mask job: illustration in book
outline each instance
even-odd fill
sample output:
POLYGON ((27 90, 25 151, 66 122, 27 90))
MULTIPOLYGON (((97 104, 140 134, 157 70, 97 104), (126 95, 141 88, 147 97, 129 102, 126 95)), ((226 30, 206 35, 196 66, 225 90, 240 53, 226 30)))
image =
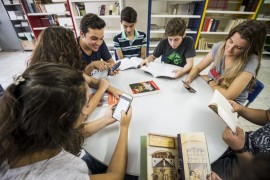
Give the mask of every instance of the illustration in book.
POLYGON ((176 137, 166 136, 167 135, 152 134, 148 134, 147 139, 147 179, 167 179, 178 180, 180 177, 179 171, 180 173, 179 165, 177 147, 176 137))
POLYGON ((222 118, 235 134, 236 132, 236 127, 238 126, 237 113, 233 113, 232 110, 233 108, 226 98, 217 90, 215 90, 211 99, 208 106, 217 114, 222 118))
POLYGON ((130 84, 129 85, 129 90, 133 96, 139 96, 151 94, 157 93, 161 90, 160 89, 156 84, 154 81, 144 81, 146 82, 141 82, 130 84))
POLYGON ((119 68, 121 70, 123 70, 135 68, 135 69, 138 68, 143 59, 138 57, 133 57, 129 58, 126 58, 118 60, 121 61, 121 64, 119 68))
POLYGON ((149 66, 144 66, 140 68, 142 70, 151 74, 155 77, 164 77, 175 78, 175 74, 174 70, 179 70, 183 69, 181 67, 169 64, 154 62, 152 62, 147 65, 149 66))
POLYGON ((199 132, 195 133, 183 133, 177 134, 178 152, 179 156, 180 172, 181 179, 209 179, 206 177, 209 177, 211 173, 211 168, 209 158, 207 145, 205 136, 203 132, 199 132))

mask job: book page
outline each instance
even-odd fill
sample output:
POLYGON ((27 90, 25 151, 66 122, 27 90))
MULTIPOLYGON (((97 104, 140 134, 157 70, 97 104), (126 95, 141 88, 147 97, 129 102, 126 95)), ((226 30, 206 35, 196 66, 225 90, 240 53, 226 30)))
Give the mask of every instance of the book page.
POLYGON ((169 136, 157 134, 149 134, 147 140, 147 179, 179 179, 179 164, 178 157, 177 144, 176 137, 169 136))
POLYGON ((233 113, 231 110, 233 109, 231 105, 225 97, 217 90, 215 90, 211 100, 209 104, 209 107, 215 112, 224 120, 234 133, 236 133, 236 126, 238 126, 237 113, 233 113))
POLYGON ((150 73, 155 77, 168 77, 173 78, 175 77, 175 73, 172 71, 177 70, 183 69, 182 68, 177 66, 163 63, 152 62, 147 65, 149 66, 145 66, 141 67, 141 69, 149 73, 150 73))
POLYGON ((180 165, 181 179, 206 179, 207 176, 211 174, 211 170, 207 145, 205 135, 202 131, 197 133, 181 133, 177 135, 178 145, 179 161, 180 165))
POLYGON ((120 60, 121 62, 121 64, 119 68, 120 70, 124 70, 132 68, 137 68, 139 66, 143 59, 141 58, 135 57, 131 57, 133 58, 128 59, 130 58, 125 58, 120 60))

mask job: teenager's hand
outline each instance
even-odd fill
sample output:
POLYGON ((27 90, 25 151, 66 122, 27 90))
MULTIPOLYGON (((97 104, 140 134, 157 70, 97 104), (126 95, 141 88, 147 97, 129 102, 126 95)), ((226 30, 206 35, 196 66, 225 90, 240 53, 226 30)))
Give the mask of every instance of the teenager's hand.
POLYGON ((235 135, 229 127, 226 127, 223 133, 222 137, 225 142, 234 150, 242 149, 244 147, 245 143, 245 134, 243 130, 239 127, 236 128, 236 133, 235 135))
POLYGON ((103 71, 107 70, 111 68, 111 64, 104 61, 103 61, 97 60, 99 61, 94 61, 92 62, 95 69, 98 69, 99 71, 103 71))
POLYGON ((233 107, 232 112, 238 112, 239 114, 240 110, 241 112, 244 107, 244 106, 241 105, 234 101, 230 100, 228 100, 229 102, 232 106, 233 107))
POLYGON ((148 59, 144 59, 140 64, 139 66, 141 67, 145 65, 148 66, 148 62, 149 64, 148 59))
POLYGON ((119 74, 119 70, 121 70, 119 68, 113 71, 109 71, 109 75, 112 76, 116 76, 114 75, 119 74))
POLYGON ((117 120, 112 117, 113 111, 115 107, 115 105, 110 105, 107 109, 103 117, 105 118, 109 125, 110 124, 111 124, 117 121, 117 120))
POLYGON ((222 180, 216 173, 212 171, 210 176, 212 177, 210 178, 211 177, 207 177, 207 180, 211 180, 209 179, 214 180, 222 180))

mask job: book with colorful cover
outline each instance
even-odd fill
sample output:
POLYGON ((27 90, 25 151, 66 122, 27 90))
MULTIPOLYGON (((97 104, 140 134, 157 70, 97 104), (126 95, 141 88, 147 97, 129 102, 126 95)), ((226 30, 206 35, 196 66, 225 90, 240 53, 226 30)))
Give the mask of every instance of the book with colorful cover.
POLYGON ((233 108, 226 98, 217 90, 215 90, 211 99, 208 105, 215 113, 221 117, 224 121, 231 129, 235 134, 236 132, 236 127, 240 125, 238 125, 237 113, 233 113, 232 110, 233 108))
MULTIPOLYGON (((105 92, 99 102, 97 106, 98 107, 103 107, 111 105, 117 104, 118 100, 118 98, 114 96, 112 96, 114 95, 108 92, 105 92)), ((91 98, 94 94, 95 93, 90 93, 90 100, 91 98)))
POLYGON ((151 62, 147 65, 149 66, 142 66, 140 69, 148 73, 152 74, 152 76, 157 77, 162 77, 175 78, 175 74, 176 75, 174 71, 177 70, 181 70, 182 68, 178 66, 164 63, 152 62, 151 62))
POLYGON ((129 90, 131 94, 133 97, 140 96, 148 95, 152 94, 159 93, 160 89, 153 80, 149 81, 141 82, 129 84, 129 90))
POLYGON ((147 179, 180 179, 179 168, 179 161, 178 152, 177 141, 176 137, 165 135, 150 133, 152 134, 148 134, 147 139, 147 179))
POLYGON ((177 134, 178 153, 179 157, 180 179, 212 179, 210 178, 211 172, 211 168, 210 164, 208 150, 205 135, 203 132, 194 132, 190 133, 181 133, 177 134))

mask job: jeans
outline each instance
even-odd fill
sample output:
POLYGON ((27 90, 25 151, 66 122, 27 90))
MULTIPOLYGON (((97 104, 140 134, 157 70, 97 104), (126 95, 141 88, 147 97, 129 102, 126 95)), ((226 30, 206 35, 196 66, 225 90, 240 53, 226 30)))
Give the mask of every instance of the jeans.
MULTIPOLYGON (((93 174, 99 174, 106 173, 107 171, 108 166, 107 166, 101 162, 96 159, 86 151, 84 152, 86 153, 82 158, 82 160, 84 160, 88 167, 89 171, 93 174)), ((124 180, 138 180, 139 178, 138 176, 128 175, 130 174, 125 174, 124 180)))

